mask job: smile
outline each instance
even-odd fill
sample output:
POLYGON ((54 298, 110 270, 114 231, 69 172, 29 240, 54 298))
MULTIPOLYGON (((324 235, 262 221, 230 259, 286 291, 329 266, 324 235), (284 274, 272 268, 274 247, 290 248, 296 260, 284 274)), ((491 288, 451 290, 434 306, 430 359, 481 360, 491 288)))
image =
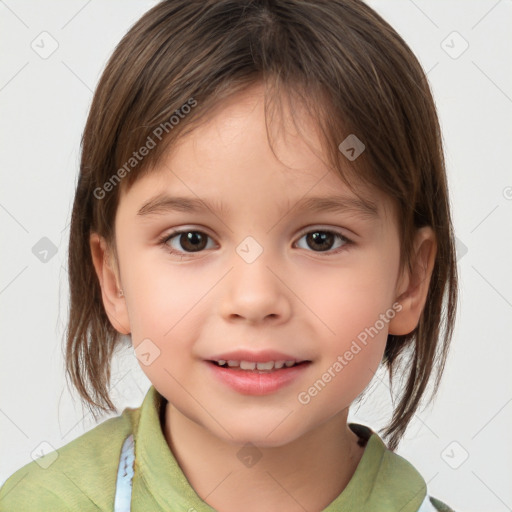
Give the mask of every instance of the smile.
POLYGON ((216 360, 218 361, 211 361, 221 367, 228 368, 232 368, 250 371, 258 370, 261 371, 271 371, 281 369, 284 367, 289 368, 305 362, 297 362, 292 360, 284 361, 273 361, 261 362, 229 360, 216 360))
POLYGON ((246 395, 265 395, 273 393, 289 385, 301 376, 307 369, 312 361, 275 361, 257 362, 229 360, 210 360, 206 362, 208 367, 217 381, 237 392, 246 395))

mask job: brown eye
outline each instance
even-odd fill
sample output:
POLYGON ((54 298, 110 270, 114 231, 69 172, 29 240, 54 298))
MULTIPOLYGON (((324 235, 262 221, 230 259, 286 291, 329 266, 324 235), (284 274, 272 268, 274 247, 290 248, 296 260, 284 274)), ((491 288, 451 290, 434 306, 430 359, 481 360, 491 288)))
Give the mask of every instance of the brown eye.
POLYGON ((190 253, 202 251, 207 247, 207 242, 210 237, 203 232, 190 230, 188 231, 181 231, 173 233, 167 237, 164 242, 167 245, 171 248, 171 252, 176 253, 190 253))
POLYGON ((313 249, 314 252, 325 252, 341 248, 349 242, 348 239, 339 233, 325 230, 315 230, 304 233, 299 240, 305 239, 307 247, 301 247, 313 249), (335 247, 336 239, 340 240, 340 243, 335 247))

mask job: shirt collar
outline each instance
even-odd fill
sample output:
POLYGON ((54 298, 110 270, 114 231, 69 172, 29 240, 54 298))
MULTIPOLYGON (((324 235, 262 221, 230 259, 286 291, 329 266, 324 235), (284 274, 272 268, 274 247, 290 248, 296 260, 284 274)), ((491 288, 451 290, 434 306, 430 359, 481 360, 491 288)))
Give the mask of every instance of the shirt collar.
MULTIPOLYGON (((366 448, 353 476, 341 494, 321 512, 333 512, 341 510, 356 510, 360 512, 377 510, 385 512, 397 511, 406 512, 413 512, 417 511, 426 494, 426 485, 423 479, 410 463, 387 448, 379 436, 369 428, 361 425, 351 424, 350 426, 360 437, 367 438, 366 448)), ((164 414, 167 401, 151 386, 141 406, 139 421, 134 434, 135 442, 135 460, 134 493, 146 490, 163 510, 187 510, 195 508, 197 512, 215 512, 193 489, 171 451, 163 433, 161 420, 164 414)))

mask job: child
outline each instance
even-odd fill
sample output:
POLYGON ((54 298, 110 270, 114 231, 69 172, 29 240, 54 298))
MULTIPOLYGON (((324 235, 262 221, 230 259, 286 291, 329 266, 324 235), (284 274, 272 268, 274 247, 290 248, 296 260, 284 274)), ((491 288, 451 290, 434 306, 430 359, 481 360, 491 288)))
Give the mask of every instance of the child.
POLYGON ((167 0, 156 5, 133 26, 114 51, 96 90, 82 141, 82 158, 72 215, 69 252, 70 316, 67 337, 67 373, 92 411, 117 411, 109 397, 110 361, 123 335, 129 335, 141 367, 152 384, 140 408, 129 408, 59 449, 52 463, 32 462, 11 476, 0 491, 0 510, 155 511, 430 511, 451 509, 430 496, 424 480, 410 464, 394 452, 432 379, 437 390, 453 329, 458 294, 454 244, 439 124, 426 77, 407 45, 381 17, 359 0, 167 0), (346 422, 350 404, 364 391, 379 366, 384 364, 403 387, 383 440, 368 427, 346 422))

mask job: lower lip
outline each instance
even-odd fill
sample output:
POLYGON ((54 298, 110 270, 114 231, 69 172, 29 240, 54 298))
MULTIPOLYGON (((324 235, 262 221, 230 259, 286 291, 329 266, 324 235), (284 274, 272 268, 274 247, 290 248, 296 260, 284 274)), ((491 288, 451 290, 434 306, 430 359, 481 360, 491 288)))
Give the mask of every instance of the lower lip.
POLYGON ((215 376, 222 382, 238 392, 247 395, 264 395, 272 393, 280 389, 289 384, 296 379, 306 370, 310 363, 308 362, 289 368, 284 368, 270 372, 265 372, 251 371, 221 367, 207 360, 207 365, 211 368, 215 376))

